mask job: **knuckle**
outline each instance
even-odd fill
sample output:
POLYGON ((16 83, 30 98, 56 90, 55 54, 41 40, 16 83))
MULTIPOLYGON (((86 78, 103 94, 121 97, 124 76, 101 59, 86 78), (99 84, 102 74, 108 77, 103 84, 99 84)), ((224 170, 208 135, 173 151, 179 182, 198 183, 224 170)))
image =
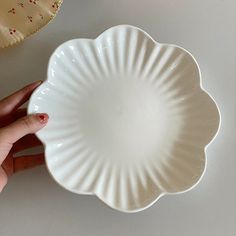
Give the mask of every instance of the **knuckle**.
POLYGON ((3 99, 0 104, 1 109, 0 107, 0 113, 2 116, 9 113, 10 109, 11 108, 9 104, 7 104, 3 99))
POLYGON ((29 116, 26 116, 21 119, 21 120, 24 126, 30 131, 34 130, 33 129, 33 123, 29 116))
MULTIPOLYGON (((4 150, 5 145, 8 143, 8 139, 9 135, 6 129, 5 128, 1 128, 0 131, 0 150, 4 150)), ((1 160, 1 155, 0 158, 1 160)))

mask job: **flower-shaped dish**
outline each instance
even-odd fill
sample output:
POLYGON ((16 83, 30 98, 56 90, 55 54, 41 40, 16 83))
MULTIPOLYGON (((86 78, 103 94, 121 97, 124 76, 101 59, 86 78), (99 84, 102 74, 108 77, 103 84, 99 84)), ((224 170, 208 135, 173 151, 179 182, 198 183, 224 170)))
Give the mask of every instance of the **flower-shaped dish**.
POLYGON ((191 54, 184 49, 174 45, 162 44, 155 41, 146 33, 138 28, 126 25, 120 25, 107 30, 94 40, 86 39, 73 39, 59 46, 50 58, 47 79, 32 95, 28 109, 29 113, 48 112, 50 119, 48 125, 36 134, 45 145, 46 163, 49 171, 55 180, 62 186, 68 190, 80 194, 94 194, 111 207, 124 212, 135 212, 146 208, 152 204, 161 196, 166 194, 183 192, 195 186, 203 174, 206 164, 205 149, 218 130, 220 118, 216 104, 210 96, 202 89, 201 84, 199 67, 191 54))

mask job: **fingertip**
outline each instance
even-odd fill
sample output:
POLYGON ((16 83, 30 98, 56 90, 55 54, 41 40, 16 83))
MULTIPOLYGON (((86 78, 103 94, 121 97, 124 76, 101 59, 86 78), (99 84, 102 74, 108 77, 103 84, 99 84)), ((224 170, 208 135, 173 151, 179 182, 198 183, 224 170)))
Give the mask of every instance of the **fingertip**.
POLYGON ((39 81, 36 81, 30 84, 29 86, 32 86, 36 87, 43 83, 43 81, 41 80, 37 80, 39 81))
POLYGON ((47 113, 40 113, 36 114, 36 115, 40 123, 44 125, 48 122, 49 117, 47 113))
POLYGON ((28 92, 32 93, 38 86, 42 84, 43 81, 41 80, 37 81, 36 81, 32 83, 27 85, 23 88, 22 89, 21 91, 25 92, 23 93, 28 93, 28 92))

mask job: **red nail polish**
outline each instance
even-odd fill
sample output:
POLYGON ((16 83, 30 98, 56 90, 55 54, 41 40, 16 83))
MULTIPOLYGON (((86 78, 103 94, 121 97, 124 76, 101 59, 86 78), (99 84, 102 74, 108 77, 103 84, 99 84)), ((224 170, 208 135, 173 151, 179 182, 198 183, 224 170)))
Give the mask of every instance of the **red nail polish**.
POLYGON ((38 117, 41 123, 45 124, 48 120, 48 115, 46 114, 38 114, 38 117))

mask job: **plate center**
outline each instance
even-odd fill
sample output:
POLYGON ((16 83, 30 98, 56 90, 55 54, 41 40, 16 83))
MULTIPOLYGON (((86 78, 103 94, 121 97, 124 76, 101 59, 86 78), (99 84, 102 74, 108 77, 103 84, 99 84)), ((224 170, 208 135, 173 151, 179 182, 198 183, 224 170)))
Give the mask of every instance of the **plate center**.
POLYGON ((143 158, 154 157, 163 147, 170 134, 168 125, 171 119, 168 107, 162 94, 149 83, 148 79, 144 78, 135 78, 128 76, 113 76, 113 77, 99 80, 90 87, 79 103, 78 116, 79 125, 89 144, 97 152, 102 156, 108 158, 125 161, 134 160, 142 160, 143 158))

